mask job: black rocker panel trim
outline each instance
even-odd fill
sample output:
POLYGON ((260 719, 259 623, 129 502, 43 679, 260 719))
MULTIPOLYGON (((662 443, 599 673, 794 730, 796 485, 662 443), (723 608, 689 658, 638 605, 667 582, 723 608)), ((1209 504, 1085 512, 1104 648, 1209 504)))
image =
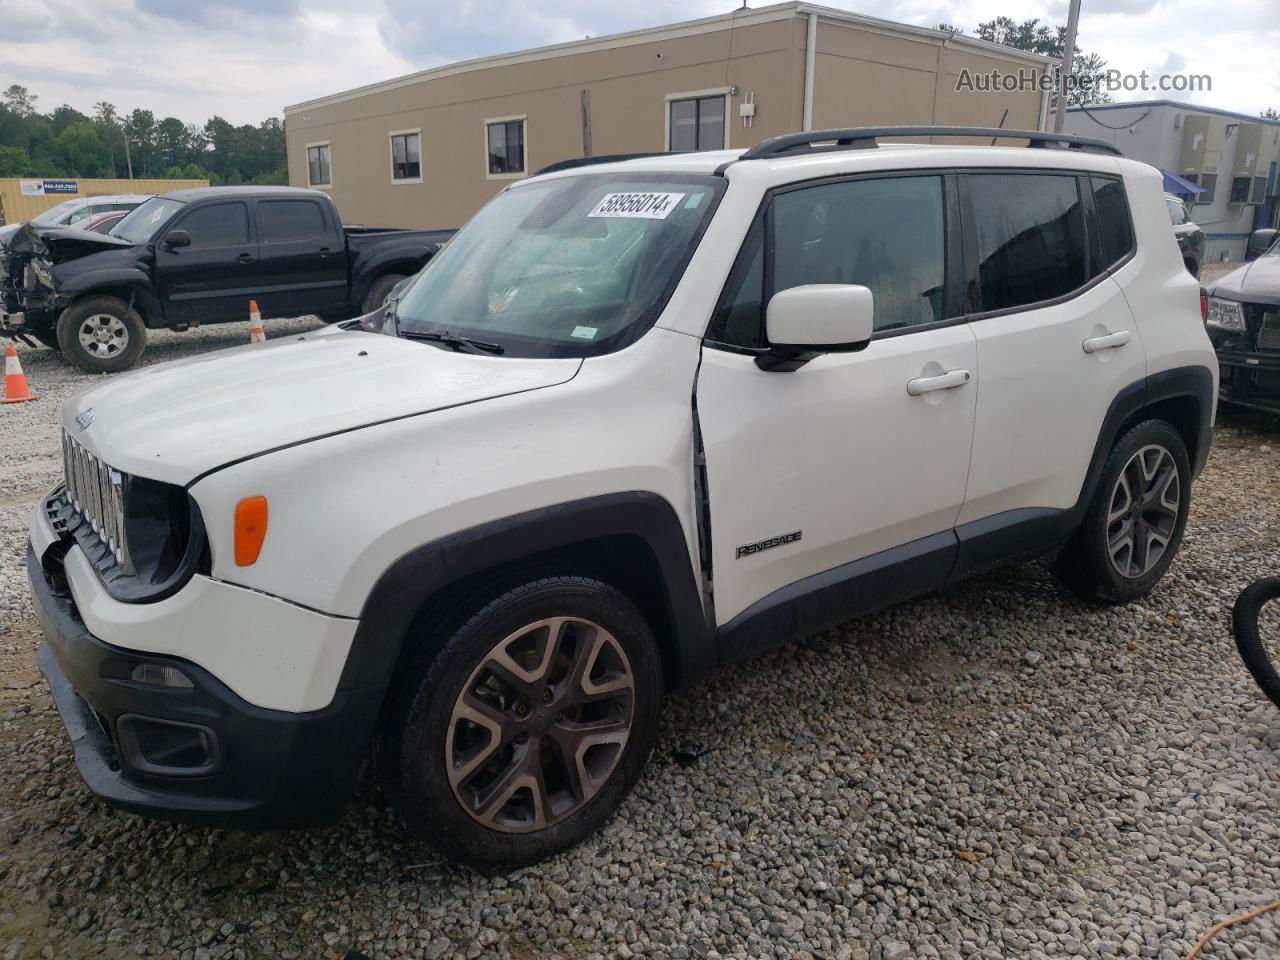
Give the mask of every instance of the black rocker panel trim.
POLYGON ((943 586, 954 563, 958 541, 953 531, 944 531, 799 580, 758 600, 718 629, 719 663, 730 663, 745 659, 802 636, 817 632, 852 618, 877 610, 943 586))
POLYGON ((714 643, 703 613, 701 595, 682 526, 670 503, 656 494, 638 491, 603 495, 531 511, 464 530, 409 551, 381 575, 365 604, 339 686, 348 689, 388 682, 410 628, 424 603, 443 589, 473 575, 554 550, 621 535, 637 538, 647 545, 661 570, 660 592, 675 633, 672 645, 676 659, 669 673, 681 682, 715 667, 714 643))

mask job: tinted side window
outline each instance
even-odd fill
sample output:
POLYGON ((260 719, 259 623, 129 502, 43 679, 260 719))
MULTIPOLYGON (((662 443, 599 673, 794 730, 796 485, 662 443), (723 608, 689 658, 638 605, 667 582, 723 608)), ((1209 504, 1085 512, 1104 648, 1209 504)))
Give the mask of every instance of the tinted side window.
POLYGON ((1128 255, 1133 248, 1134 238, 1126 196, 1122 182, 1116 179, 1093 177, 1091 183, 1096 214, 1101 259, 1094 264, 1093 274, 1098 275, 1128 255))
POLYGON ((762 348, 765 344, 763 314, 764 286, 762 230, 758 224, 749 236, 713 324, 709 339, 723 343, 746 348, 762 348))
POLYGON ((974 174, 966 176, 969 218, 973 224, 977 250, 981 304, 981 311, 991 311, 1028 305, 1062 296, 1084 285, 1086 256, 1081 205, 1075 176, 1063 175, 1019 174, 974 174))
POLYGON ((942 177, 922 176, 848 181, 805 188, 777 195, 769 215, 772 263, 772 293, 805 284, 854 284, 867 286, 874 295, 876 331, 928 324, 942 319, 945 267, 944 193, 942 177))
POLYGON ((326 231, 323 213, 319 204, 310 200, 272 200, 259 202, 258 210, 263 242, 281 242, 302 240, 324 235, 326 231))
POLYGON ((247 210, 245 204, 240 202, 214 204, 199 208, 183 218, 177 227, 190 232, 193 248, 226 246, 247 242, 249 237, 247 210))

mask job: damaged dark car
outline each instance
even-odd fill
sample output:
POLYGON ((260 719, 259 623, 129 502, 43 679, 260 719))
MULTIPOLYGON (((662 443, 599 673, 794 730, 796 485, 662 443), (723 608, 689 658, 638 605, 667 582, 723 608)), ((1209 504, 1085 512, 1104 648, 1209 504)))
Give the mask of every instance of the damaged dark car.
POLYGON ((452 230, 379 229, 343 226, 331 199, 323 192, 295 188, 223 187, 180 191, 149 199, 104 234, 68 227, 23 226, 4 245, 0 262, 0 334, 50 346, 87 372, 108 373, 128 369, 143 354, 148 329, 166 328, 181 331, 204 324, 248 320, 249 300, 256 300, 266 318, 316 315, 330 322, 377 310, 395 284, 420 270, 453 234, 452 230))
POLYGON ((1275 229, 1256 230, 1249 239, 1248 264, 1225 276, 1209 288, 1206 324, 1220 365, 1220 397, 1223 402, 1280 413, 1280 236, 1275 229))

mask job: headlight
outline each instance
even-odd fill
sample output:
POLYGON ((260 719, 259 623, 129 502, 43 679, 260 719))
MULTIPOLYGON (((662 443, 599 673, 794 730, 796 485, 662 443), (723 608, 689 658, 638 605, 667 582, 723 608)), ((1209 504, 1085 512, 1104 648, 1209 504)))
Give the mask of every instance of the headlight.
POLYGON ((1208 303, 1208 313, 1206 321, 1207 326, 1230 332, 1245 333, 1247 329, 1242 306, 1239 302, 1210 297, 1208 303))

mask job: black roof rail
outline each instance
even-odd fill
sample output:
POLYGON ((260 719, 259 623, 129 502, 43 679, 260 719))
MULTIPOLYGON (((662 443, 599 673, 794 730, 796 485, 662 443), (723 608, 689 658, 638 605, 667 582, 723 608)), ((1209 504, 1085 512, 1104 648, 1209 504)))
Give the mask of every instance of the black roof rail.
POLYGON ((637 159, 641 159, 669 155, 662 152, 637 152, 576 158, 572 158, 552 163, 538 170, 535 175, 539 175, 593 165, 637 159))
POLYGON ((1124 156, 1116 145, 1096 139, 1049 132, 973 127, 923 126, 861 127, 820 130, 777 136, 763 141, 740 155, 739 160, 746 160, 789 155, 801 152, 821 152, 825 150, 858 149, 873 149, 879 146, 878 137, 968 137, 1022 139, 1032 148, 1071 149, 1124 156))

